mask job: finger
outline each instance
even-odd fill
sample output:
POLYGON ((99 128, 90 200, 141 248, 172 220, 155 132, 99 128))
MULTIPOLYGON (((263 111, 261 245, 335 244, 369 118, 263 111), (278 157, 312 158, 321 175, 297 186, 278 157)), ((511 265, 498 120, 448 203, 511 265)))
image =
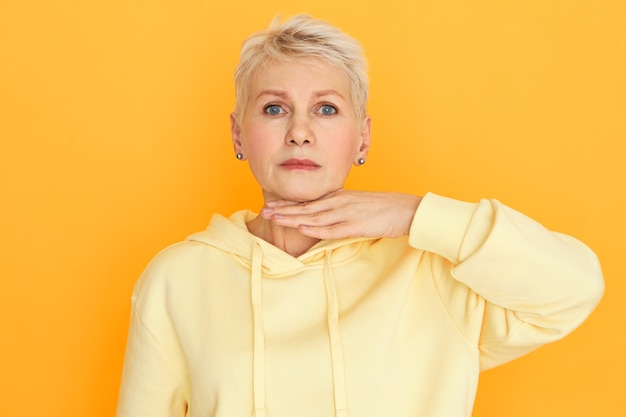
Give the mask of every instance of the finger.
POLYGON ((273 201, 269 201, 265 202, 265 206, 271 208, 281 207, 293 205, 298 205, 302 203, 297 201, 283 200, 271 200, 273 201))
POLYGON ((298 219, 302 219, 304 224, 305 223, 315 222, 312 224, 316 224, 319 218, 324 216, 332 212, 340 213, 345 206, 345 204, 337 205, 336 202, 318 200, 313 202, 300 203, 296 205, 287 205, 275 207, 264 207, 261 212, 262 216, 268 219, 272 218, 274 216, 291 217, 295 220, 298 219))
POLYGON ((272 213, 268 218, 275 223, 282 226, 293 227, 297 227, 302 225, 307 226, 327 227, 328 226, 345 221, 345 217, 336 211, 324 211, 320 212, 316 211, 316 212, 305 214, 292 214, 272 213))
POLYGON ((305 201, 276 200, 268 201, 265 203, 265 207, 270 208, 279 208, 290 207, 297 208, 304 211, 311 207, 316 207, 318 202, 323 202, 337 195, 344 190, 336 190, 325 195, 315 200, 305 201))
POLYGON ((313 206, 309 203, 296 202, 280 201, 270 201, 272 202, 267 202, 261 211, 261 215, 266 218, 270 218, 271 215, 278 214, 286 215, 303 214, 310 213, 315 211, 319 211, 320 209, 313 206))
POLYGON ((271 219, 272 215, 276 214, 278 210, 279 211, 284 211, 286 206, 287 207, 300 204, 302 203, 285 200, 274 200, 265 202, 265 206, 261 209, 260 214, 263 217, 267 219, 271 219))
POLYGON ((302 225, 298 227, 300 233, 307 236, 324 240, 329 239, 339 239, 356 236, 352 226, 347 223, 336 223, 331 225, 321 226, 302 225))

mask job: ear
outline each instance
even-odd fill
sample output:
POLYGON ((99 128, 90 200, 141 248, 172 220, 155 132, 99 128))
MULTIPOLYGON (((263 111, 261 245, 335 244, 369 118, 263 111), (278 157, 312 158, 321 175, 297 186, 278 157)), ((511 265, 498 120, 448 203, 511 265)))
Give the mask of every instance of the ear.
POLYGON ((243 153, 245 160, 245 155, 243 143, 241 139, 240 132, 241 130, 238 122, 237 121, 237 113, 231 113, 230 116, 231 133, 234 150, 235 154, 239 153, 243 153))
POLYGON ((357 160, 361 158, 366 159, 370 147, 371 141, 371 118, 368 116, 366 116, 363 121, 363 123, 360 135, 360 143, 358 149, 357 154, 355 159, 357 160))

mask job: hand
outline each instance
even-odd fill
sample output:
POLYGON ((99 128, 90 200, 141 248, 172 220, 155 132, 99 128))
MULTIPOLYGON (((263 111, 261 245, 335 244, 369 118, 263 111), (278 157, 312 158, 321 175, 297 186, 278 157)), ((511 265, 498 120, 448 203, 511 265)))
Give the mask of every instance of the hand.
POLYGON ((261 213, 262 217, 270 220, 278 225, 296 228, 304 235, 320 239, 334 239, 352 237, 398 237, 409 233, 410 226, 420 201, 421 197, 406 194, 370 192, 346 190, 337 190, 317 200, 302 203, 282 200, 267 202, 261 213))

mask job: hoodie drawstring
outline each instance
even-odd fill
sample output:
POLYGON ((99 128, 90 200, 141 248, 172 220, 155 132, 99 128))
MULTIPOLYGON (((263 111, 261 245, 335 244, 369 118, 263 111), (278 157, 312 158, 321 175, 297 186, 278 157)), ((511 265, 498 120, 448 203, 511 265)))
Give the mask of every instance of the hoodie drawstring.
MULTIPOLYGON (((263 253, 260 244, 256 241, 253 247, 251 271, 251 296, 253 319, 253 388, 254 412, 252 417, 266 417, 265 349, 264 324, 263 318, 262 265, 263 253)), ((337 296, 331 266, 331 251, 327 250, 325 256, 323 275, 327 301, 327 320, 328 324, 335 410, 335 417, 349 417, 345 379, 345 367, 341 335, 339 327, 339 310, 337 296)))
POLYGON ((339 327, 339 310, 338 303, 331 265, 331 252, 329 249, 326 253, 324 265, 324 281, 327 299, 327 314, 329 333, 333 380, 333 386, 335 406, 335 417, 349 417, 347 402, 347 398, 345 380, 345 369, 342 344, 341 335, 339 327))
POLYGON ((251 296, 253 319, 253 388, 254 412, 253 417, 266 417, 265 394, 266 387, 265 378, 265 345, 264 332, 263 309, 262 278, 262 249, 259 243, 255 242, 253 246, 251 273, 251 296))

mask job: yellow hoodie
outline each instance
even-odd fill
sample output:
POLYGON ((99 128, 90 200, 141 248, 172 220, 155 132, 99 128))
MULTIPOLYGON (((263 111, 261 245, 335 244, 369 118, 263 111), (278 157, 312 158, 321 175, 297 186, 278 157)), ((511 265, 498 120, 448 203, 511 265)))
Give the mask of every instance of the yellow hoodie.
POLYGON ((602 274, 595 255, 580 242, 568 236, 549 231, 532 220, 492 199, 473 204, 427 193, 417 211, 408 237, 393 239, 348 239, 321 242, 297 259, 249 233, 245 224, 256 215, 247 211, 236 212, 230 219, 215 215, 206 230, 168 248, 154 258, 136 285, 117 417, 459 417, 471 415, 480 370, 502 364, 569 333, 587 317, 603 295, 602 274))

